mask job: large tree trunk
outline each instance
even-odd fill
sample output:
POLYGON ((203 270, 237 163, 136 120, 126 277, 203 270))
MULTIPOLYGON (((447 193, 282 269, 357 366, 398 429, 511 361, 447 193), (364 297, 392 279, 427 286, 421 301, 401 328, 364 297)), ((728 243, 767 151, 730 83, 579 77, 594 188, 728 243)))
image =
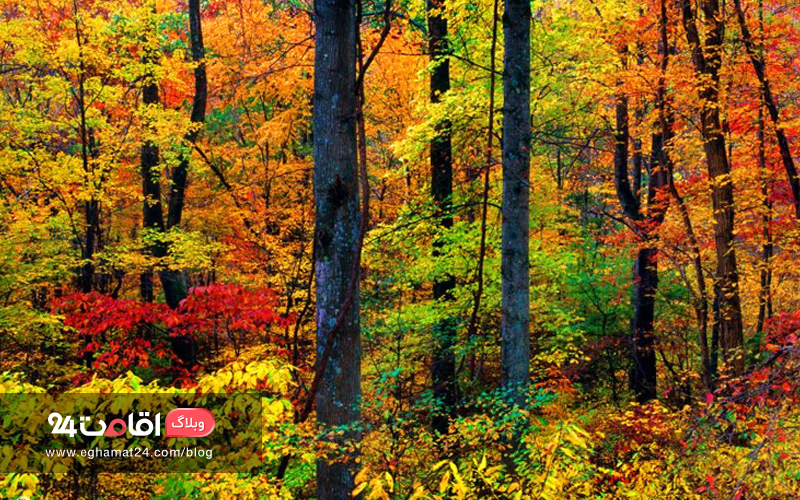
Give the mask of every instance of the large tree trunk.
MULTIPOLYGON (((630 375, 630 387, 639 402, 645 402, 657 398, 656 338, 654 329, 655 307, 655 297, 658 285, 658 249, 656 245, 658 227, 662 224, 668 205, 668 200, 658 195, 668 184, 669 159, 665 146, 670 138, 670 129, 667 125, 666 76, 669 55, 666 34, 666 9, 662 2, 662 7, 658 50, 661 57, 661 71, 656 92, 656 108, 659 114, 659 121, 652 134, 651 156, 648 169, 647 210, 643 210, 638 194, 632 189, 628 174, 628 145, 630 141, 628 99, 621 90, 617 96, 614 159, 614 178, 617 195, 623 212, 630 221, 640 239, 638 252, 633 268, 633 290, 632 301, 633 313, 630 325, 630 349, 632 364, 630 375)), ((624 66, 627 53, 621 49, 620 54, 624 66)))
MULTIPOLYGON (((453 415, 457 398, 456 364, 455 359, 456 329, 457 325, 455 318, 447 317, 435 324, 432 332, 434 349, 433 356, 432 377, 434 397, 441 403, 441 410, 435 413, 432 420, 433 431, 443 434, 447 432, 449 420, 453 415)), ((430 145, 431 181, 431 192, 436 209, 440 226, 445 231, 453 226, 452 204, 453 182, 451 134, 449 120, 444 120, 436 126, 436 135, 430 145)), ((435 63, 430 78, 430 101, 437 104, 450 87, 449 64, 447 40, 447 20, 442 16, 443 0, 428 0, 427 5, 428 12, 429 50, 431 61, 435 63)), ((438 302, 452 300, 452 292, 455 286, 454 276, 447 275, 438 279, 433 285, 433 299, 438 302)), ((440 238, 433 242, 433 257, 440 256, 443 242, 440 238)))
MULTIPOLYGON (((188 0, 189 32, 192 60, 196 65, 194 72, 195 88, 190 119, 193 127, 185 134, 184 139, 189 145, 194 145, 201 127, 204 122, 208 95, 206 68, 204 59, 205 53, 202 31, 200 0, 188 0)), ((188 171, 191 154, 191 149, 181 159, 178 165, 172 171, 167 214, 166 227, 167 231, 180 225, 185 204, 185 195, 188 177, 188 171)), ((159 273, 166 302, 171 309, 177 309, 182 301, 188 294, 188 287, 183 271, 170 269, 164 269, 159 273)), ((189 335, 171 336, 172 350, 186 365, 194 365, 196 361, 197 348, 195 340, 189 335)))
MULTIPOLYGON (((159 158, 159 147, 152 141, 146 138, 141 147, 141 162, 142 192, 144 197, 143 208, 143 227, 152 237, 164 232, 164 224, 161 197, 161 191, 160 172, 158 168, 159 158)), ((143 272, 140 277, 140 294, 143 301, 149 302, 154 300, 153 280, 153 272, 151 268, 143 272)), ((157 106, 159 102, 159 92, 157 83, 150 76, 143 88, 142 97, 144 106, 157 106)), ((163 241, 155 241, 147 245, 147 252, 154 257, 163 257, 166 253, 163 241)), ((146 60, 152 60, 152 55, 146 55, 146 60)))
POLYGON ((634 267, 633 317, 631 323, 631 343, 633 366, 631 373, 631 388, 639 402, 645 402, 657 397, 656 389, 657 383, 655 339, 653 324, 655 313, 655 295, 658 285, 657 250, 646 241, 638 251, 634 267))
MULTIPOLYGON (((632 364, 630 372, 630 387, 639 402, 644 402, 654 398, 656 393, 656 361, 654 347, 653 322, 654 314, 654 295, 657 285, 657 269, 652 261, 655 257, 655 250, 645 242, 638 252, 633 268, 633 277, 634 289, 632 298, 633 314, 631 318, 630 353, 632 364)), ((628 174, 628 163, 629 159, 628 146, 630 141, 628 119, 629 114, 627 97, 621 93, 617 96, 615 109, 616 121, 615 127, 614 176, 616 191, 623 213, 634 225, 642 220, 639 199, 632 191, 628 174)))
MULTIPOLYGON (((360 228, 358 163, 356 137, 356 16, 354 0, 318 0, 315 7, 316 29, 314 112, 314 191, 316 207, 315 236, 315 257, 317 288, 317 356, 322 357, 330 335, 336 335, 316 396, 317 419, 322 428, 357 425, 360 418, 360 331, 358 286, 351 286, 351 279, 358 279, 358 273, 353 271, 357 265, 360 228), (338 332, 332 329, 345 302, 350 303, 338 332)), ((317 461, 317 499, 322 500, 349 500, 354 486, 354 463, 337 457, 330 460, 323 458, 317 461)), ((352 429, 343 435, 330 439, 358 438, 358 430, 352 429)))
MULTIPOLYGON (((189 33, 192 61, 197 64, 194 70, 195 89, 192 106, 191 117, 192 127, 183 139, 192 146, 196 140, 201 126, 204 122, 207 102, 207 82, 206 69, 204 60, 205 52, 203 40, 200 10, 200 0, 189 0, 188 4, 189 24, 189 33)), ((185 195, 188 177, 188 172, 191 150, 180 159, 179 164, 172 170, 167 212, 166 227, 167 231, 180 225, 185 204, 185 195)), ((166 301, 170 308, 176 309, 188 293, 188 286, 181 271, 166 269, 160 272, 160 277, 166 301)))
POLYGON ((696 19, 690 0, 681 0, 684 26, 689 44, 692 48, 692 57, 697 75, 705 81, 699 92, 701 103, 701 130, 712 189, 712 201, 715 223, 715 240, 717 260, 713 307, 714 317, 712 338, 718 338, 724 361, 730 365, 735 375, 744 371, 742 318, 738 286, 738 269, 733 235, 734 223, 734 197, 730 166, 726 150, 726 141, 721 127, 719 90, 722 47, 722 14, 718 0, 704 0, 700 2, 707 25, 704 47, 701 42, 697 28, 696 19))
POLYGON ((503 80, 504 98, 502 157, 503 171, 502 233, 501 253, 502 295, 501 345, 502 359, 502 387, 510 392, 514 402, 520 405, 526 405, 525 397, 530 368, 529 237, 530 148, 531 144, 530 118, 530 38, 531 8, 529 0, 506 0, 503 18, 505 45, 503 80))

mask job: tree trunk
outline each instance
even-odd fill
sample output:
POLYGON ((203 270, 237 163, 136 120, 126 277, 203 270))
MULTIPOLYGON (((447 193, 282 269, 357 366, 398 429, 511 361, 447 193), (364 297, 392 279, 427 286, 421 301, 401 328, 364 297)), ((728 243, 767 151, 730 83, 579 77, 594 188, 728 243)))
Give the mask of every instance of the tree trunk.
MULTIPOLYGON (((191 115, 192 128, 184 135, 184 141, 190 145, 195 143, 201 126, 204 122, 207 100, 207 82, 206 69, 204 60, 205 52, 203 40, 200 10, 200 0, 189 0, 188 4, 189 24, 189 33, 192 60, 196 65, 194 72, 195 87, 191 115)), ((178 165, 172 170, 167 212, 166 227, 167 231, 180 225, 185 204, 185 195, 188 177, 188 171, 191 154, 191 150, 182 156, 178 165)), ((178 270, 165 269, 159 273, 167 304, 173 309, 177 309, 181 301, 188 295, 188 286, 182 272, 178 270)))
POLYGON ((750 30, 747 24, 746 16, 742 4, 742 0, 733 0, 743 41, 761 88, 761 96, 773 123, 780 154, 783 164, 787 174, 793 197, 796 218, 800 219, 800 182, 790 149, 788 140, 782 127, 777 100, 772 92, 770 83, 766 74, 766 65, 763 52, 757 48, 750 30))
MULTIPOLYGON (((652 134, 651 156, 648 169, 647 210, 643 210, 639 197, 632 187, 628 175, 629 113, 627 96, 620 90, 617 97, 614 160, 614 177, 617 194, 623 212, 630 221, 640 241, 636 259, 633 266, 633 288, 632 301, 633 313, 630 325, 630 349, 632 364, 630 375, 630 387, 639 402, 643 403, 657 397, 656 337, 654 330, 655 308, 655 296, 658 285, 658 249, 656 245, 658 227, 662 224, 668 205, 668 200, 658 195, 668 184, 669 159, 665 146, 670 138, 670 129, 667 125, 666 76, 669 55, 666 34, 666 9, 662 2, 662 7, 658 51, 661 56, 661 70, 656 91, 656 109, 659 114, 659 122, 652 134)), ((620 53, 624 66, 627 53, 623 48, 620 53)))
MULTIPOLYGON (((639 402, 647 401, 656 397, 656 360, 654 348, 653 322, 654 314, 654 295, 657 285, 657 267, 653 261, 657 252, 645 241, 639 251, 633 267, 633 281, 634 287, 632 299, 633 313, 631 318, 630 345, 630 353, 632 364, 630 375, 630 387, 639 402)), ((628 174, 628 145, 630 141, 628 119, 628 101, 625 95, 620 93, 617 97, 616 110, 614 161, 614 176, 617 195, 624 214, 636 225, 642 218, 639 201, 632 191, 628 174)))
POLYGON ((530 40, 531 8, 529 0, 506 0, 503 19, 505 46, 503 80, 504 100, 502 153, 503 183, 501 262, 502 286, 502 317, 501 321, 502 385, 516 404, 525 406, 530 367, 529 228, 530 152, 531 143, 530 117, 530 40))
POLYGON ((631 388, 640 404, 646 402, 657 397, 656 389, 657 383, 655 341, 653 326, 655 311, 655 295, 658 284, 657 255, 658 250, 646 243, 639 249, 634 266, 633 316, 631 324, 631 348, 633 352, 633 367, 631 371, 631 388))
MULTIPOLYGON (((92 132, 87 126, 85 81, 86 75, 83 48, 83 37, 78 14, 78 2, 73 0, 73 12, 76 41, 79 52, 79 67, 77 100, 80 123, 81 159, 84 173, 89 179, 94 170, 91 161, 96 155, 95 145, 92 132)), ((81 256, 83 263, 78 271, 78 287, 84 293, 89 293, 93 290, 95 268, 93 260, 100 235, 100 203, 92 193, 91 198, 84 202, 84 211, 85 225, 83 243, 81 247, 81 256)))
MULTIPOLYGON (((479 378, 483 361, 475 353, 477 341, 478 323, 484 286, 484 267, 487 250, 487 222, 489 202, 490 180, 491 169, 494 164, 493 150, 494 140, 495 86, 496 82, 496 52, 498 40, 498 25, 500 0, 494 0, 492 22, 490 50, 489 79, 489 91, 487 121, 485 160, 483 175, 483 184, 481 199, 480 239, 479 244, 478 261, 475 275, 476 289, 473 298, 473 303, 467 327, 468 362, 470 378, 475 381, 479 378)), ((466 215, 470 224, 474 222, 471 211, 466 215)), ((468 172, 470 183, 474 180, 468 172)), ((481 343, 480 348, 484 348, 481 343)))
POLYGON ((772 264, 773 248, 772 233, 770 224, 772 215, 772 204, 770 200, 770 190, 765 151, 765 141, 763 107, 759 107, 758 120, 758 159, 761 176, 762 198, 765 212, 762 218, 762 232, 764 239, 762 247, 762 268, 760 274, 759 309, 756 332, 763 332, 766 319, 772 316, 772 295, 771 291, 772 277, 772 264))
MULTIPOLYGON (((164 232, 164 225, 161 195, 160 171, 158 170, 159 156, 159 149, 157 144, 153 143, 150 139, 146 139, 141 146, 141 164, 142 190, 144 198, 143 207, 143 227, 149 237, 157 237, 164 232)), ((158 86, 150 75, 143 88, 142 97, 144 106, 156 106, 160 103, 158 86)), ((143 301, 150 302, 154 300, 153 277, 152 268, 143 272, 140 277, 140 294, 143 301)), ((154 257, 163 257, 166 253, 163 241, 155 241, 147 244, 147 252, 154 257)), ((147 60, 152 60, 152 55, 146 55, 147 60)))
MULTIPOLYGON (((329 427, 358 425, 360 418, 360 331, 358 286, 351 286, 351 279, 358 280, 358 273, 352 271, 357 264, 360 228, 358 163, 356 137, 356 14, 354 0, 318 0, 315 7, 316 29, 314 112, 314 192, 316 205, 315 238, 316 243, 315 256, 317 291, 317 357, 323 356, 329 335, 336 335, 328 360, 329 365, 322 375, 316 396, 317 418, 323 432, 329 427), (343 303, 352 301, 337 332, 332 330, 343 303)), ((354 486, 354 462, 336 457, 330 460, 323 458, 317 461, 317 499, 322 500, 349 500, 354 486)), ((359 438, 358 429, 351 428, 342 435, 330 438, 336 441, 359 438)))
POLYGON ((738 286, 738 269, 733 237, 734 221, 734 194, 724 135, 722 130, 719 109, 719 90, 722 47, 722 15, 718 0, 701 0, 701 6, 707 26, 704 47, 701 43, 692 6, 690 0, 681 0, 684 26, 689 44, 692 48, 692 59, 698 76, 707 82, 698 93, 702 103, 701 116, 701 131, 704 141, 704 147, 711 184, 715 225, 714 229, 717 261, 714 289, 712 343, 717 337, 723 356, 723 360, 729 364, 735 374, 740 374, 744 371, 742 318, 738 286))
POLYGON ((669 147, 673 137, 674 116, 667 95, 666 81, 670 55, 673 51, 669 44, 668 31, 668 19, 667 0, 660 0, 659 30, 659 49, 661 56, 658 92, 658 105, 662 147, 663 164, 666 170, 666 183, 671 196, 675 201, 685 229, 692 254, 693 266, 698 288, 696 294, 687 281, 687 286, 693 296, 693 302, 698 328, 698 341, 701 353, 701 377, 707 390, 711 391, 713 387, 711 366, 707 334, 708 328, 708 296, 700 249, 687 207, 674 182, 674 164, 669 153, 669 147))
MULTIPOLYGON (((628 145, 630 140, 628 100, 626 96, 620 93, 617 97, 615 109, 616 120, 614 137, 615 141, 614 154, 614 178, 617 195, 624 214, 633 221, 641 219, 639 198, 632 191, 628 174, 628 164, 629 158, 628 145)), ((623 52, 622 57, 626 57, 623 52)))
MULTIPOLYGON (((455 361, 456 325, 455 318, 447 317, 437 323, 432 330, 434 347, 432 373, 433 391, 436 399, 443 407, 433 415, 432 425, 433 431, 443 434, 447 432, 449 420, 453 415, 457 398, 456 365, 455 361)), ((430 145, 431 181, 431 191, 440 227, 445 231, 453 226, 452 204, 453 182, 451 133, 449 120, 444 120, 436 126, 436 135, 430 145)), ((442 0, 427 0, 428 14, 429 53, 431 61, 435 64, 430 77, 430 101, 437 104, 450 87, 449 64, 447 40, 447 21, 440 12, 444 5, 442 0)), ((433 299, 437 302, 452 300, 452 292, 455 286, 455 279, 451 274, 438 279, 433 285, 433 299)), ((433 256, 440 258, 443 241, 439 238, 433 242, 433 256)))

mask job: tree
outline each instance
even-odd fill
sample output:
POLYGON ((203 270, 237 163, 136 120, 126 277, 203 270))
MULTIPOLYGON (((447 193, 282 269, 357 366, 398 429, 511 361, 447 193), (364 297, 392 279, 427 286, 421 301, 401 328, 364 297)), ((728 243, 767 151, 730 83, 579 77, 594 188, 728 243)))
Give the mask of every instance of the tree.
MULTIPOLYGON (((449 419, 453 413, 457 397, 456 363, 455 359, 456 323, 453 317, 445 317, 432 328, 434 348, 432 372, 434 397, 441 403, 442 407, 433 417, 432 426, 435 431, 442 434, 447 431, 449 419)), ((449 120, 445 119, 436 125, 436 134, 430 144, 431 182, 431 192, 441 230, 450 229, 453 225, 452 204, 453 186, 452 141, 449 120)), ((434 65, 430 78, 430 101, 435 104, 441 101, 442 97, 450 88, 450 77, 447 38, 447 20, 443 15, 444 2, 440 0, 428 0, 426 5, 428 10, 428 42, 430 59, 434 65)), ((433 285, 433 301, 445 301, 452 300, 456 281, 452 275, 446 275, 437 279, 433 285)), ((433 242, 433 257, 440 257, 443 244, 441 238, 433 242)))
MULTIPOLYGON (((206 70, 204 58, 205 56, 200 9, 200 0, 189 0, 188 4, 189 24, 189 34, 191 49, 191 58, 194 65, 194 91, 191 114, 192 128, 185 134, 184 139, 188 148, 194 147, 201 126, 204 122, 208 95, 206 70)), ((191 149, 182 155, 177 166, 172 170, 165 230, 169 230, 180 226, 185 203, 185 195, 187 184, 189 163, 191 155, 191 149)), ((165 299, 170 308, 176 309, 189 292, 180 271, 169 269, 165 269, 160 272, 160 276, 165 295, 165 299)))
MULTIPOLYGON (((97 145, 92 130, 87 125, 86 70, 84 58, 84 36, 79 16, 78 2, 73 0, 73 13, 76 41, 78 48, 78 59, 79 69, 77 77, 78 85, 76 96, 76 103, 78 107, 82 167, 85 175, 90 178, 94 173, 93 161, 96 156, 97 145)), ((101 227, 100 229, 101 211, 100 201, 93 194, 84 204, 83 211, 85 219, 85 230, 81 248, 81 256, 84 262, 81 267, 78 274, 78 285, 82 292, 89 293, 93 287, 95 268, 93 260, 95 252, 100 248, 101 227)))
MULTIPOLYGON (((717 263, 715 275, 713 309, 712 347, 718 338, 724 361, 731 363, 734 373, 741 373, 744 368, 744 359, 740 351, 743 345, 743 331, 739 291, 739 280, 733 233, 734 229, 734 196, 730 165, 726 149, 726 140, 722 128, 720 114, 720 69, 722 65, 722 47, 723 17, 718 0, 701 0, 700 5, 707 23, 705 41, 701 42, 694 10, 690 0, 681 0, 682 19, 688 42, 691 48, 693 65, 698 79, 702 84, 698 91, 701 104, 701 128, 708 171, 711 180, 712 198, 715 225, 714 230, 717 263)), ((712 348, 712 359, 716 354, 712 348)))
POLYGON ((752 35, 747 23, 746 14, 742 5, 742 0, 734 0, 734 4, 743 42, 760 85, 761 97, 773 123, 776 137, 782 162, 786 171, 792 193, 796 217, 800 220, 800 179, 797 172, 786 135, 781 123, 779 107, 766 74, 766 65, 763 48, 759 49, 752 35))
MULTIPOLYGON (((314 190, 316 210, 315 231, 315 256, 317 291, 317 361, 325 357, 329 341, 331 345, 316 396, 317 420, 323 428, 341 426, 349 427, 346 437, 358 438, 357 424, 360 418, 360 330, 358 272, 361 225, 356 128, 356 16, 354 0, 321 0, 316 3, 316 47, 314 67, 314 190)), ((317 461, 317 498, 321 500, 350 500, 354 484, 352 463, 324 458, 317 461)))
POLYGON ((614 165, 616 191, 623 211, 628 218, 640 241, 633 267, 633 281, 634 287, 632 299, 633 313, 631 320, 630 347, 632 364, 630 386, 638 401, 645 402, 656 397, 657 378, 654 323, 655 313, 655 296, 658 285, 658 250, 655 244, 656 230, 663 220, 665 210, 656 199, 659 192, 667 183, 666 156, 664 149, 664 135, 661 129, 653 132, 647 196, 648 212, 644 212, 638 198, 631 189, 627 168, 629 135, 628 116, 628 98, 620 94, 617 98, 614 165))
MULTIPOLYGON (((161 258, 166 255, 165 243, 160 237, 165 230, 161 197, 161 176, 159 168, 159 148, 154 137, 156 133, 153 123, 146 123, 140 155, 143 202, 143 226, 145 237, 152 239, 147 245, 147 251, 152 257, 161 258)), ((146 72, 143 78, 142 101, 145 117, 153 113, 149 113, 160 104, 158 82, 152 69, 158 60, 158 42, 156 22, 156 5, 153 1, 151 16, 143 42, 143 62, 146 72)), ((153 270, 150 268, 142 272, 140 279, 140 294, 143 301, 152 302, 154 298, 153 281, 153 270)))
POLYGON ((530 125, 530 37, 531 9, 529 0, 506 0, 503 20, 505 44, 503 80, 504 98, 502 157, 503 173, 502 232, 501 254, 502 296, 502 318, 501 323, 502 345, 502 387, 511 392, 515 403, 525 406, 525 390, 529 380, 530 358, 530 336, 529 331, 530 315, 529 210, 531 130, 530 125))
MULTIPOLYGON (((648 176, 646 206, 642 206, 635 181, 633 190, 628 175, 628 146, 630 138, 628 99, 622 88, 618 89, 616 104, 616 121, 614 159, 614 178, 616 191, 622 210, 638 237, 638 248, 633 267, 633 278, 632 313, 630 331, 630 347, 632 366, 630 375, 630 387, 639 402, 645 402, 657 397, 656 336, 654 329, 655 311, 655 298, 658 287, 658 229, 663 222, 668 206, 668 198, 660 197, 661 192, 668 188, 672 166, 667 147, 672 137, 672 121, 667 99, 667 73, 670 51, 667 26, 668 22, 666 4, 663 0, 660 5, 658 38, 659 70, 655 94, 655 109, 657 116, 651 136, 651 155, 647 166, 648 176)), ((628 52, 625 48, 618 51, 625 67, 628 52)), ((634 180, 640 176, 634 173, 634 180)))
MULTIPOLYGON (((141 152, 141 173, 143 180, 143 193, 145 197, 143 227, 150 232, 151 241, 148 250, 154 257, 163 258, 169 251, 169 244, 163 237, 164 233, 180 226, 185 203, 185 196, 191 150, 182 152, 177 165, 171 170, 166 219, 164 215, 161 198, 161 171, 159 167, 159 150, 154 137, 145 139, 141 152)), ((183 138, 188 148, 193 146, 204 121, 207 101, 207 79, 204 59, 205 51, 203 40, 199 0, 190 0, 188 4, 189 24, 189 38, 191 49, 191 58, 194 65, 194 92, 190 119, 192 125, 183 138)), ((187 296, 188 288, 180 271, 166 268, 158 272, 166 300, 171 309, 177 309, 181 301, 187 296)), ((143 101, 144 106, 158 106, 160 102, 158 84, 152 71, 148 70, 144 78, 143 101)), ((157 64, 158 42, 155 25, 152 25, 145 43, 143 62, 147 67, 157 64)), ((141 277, 140 293, 144 300, 153 301, 152 269, 143 273, 141 277)), ((156 12, 154 3, 152 13, 155 19, 156 12)))

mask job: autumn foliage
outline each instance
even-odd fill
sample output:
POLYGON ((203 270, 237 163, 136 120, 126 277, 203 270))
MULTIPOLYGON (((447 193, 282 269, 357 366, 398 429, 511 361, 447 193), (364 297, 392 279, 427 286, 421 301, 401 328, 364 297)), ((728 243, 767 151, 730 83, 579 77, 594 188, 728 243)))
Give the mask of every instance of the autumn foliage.
MULTIPOLYGON (((343 10, 353 24, 353 95, 344 100, 354 111, 320 133, 313 121, 344 101, 319 102, 319 39, 317 28, 322 2, 249 0, 0 0, 0 393, 249 392, 263 400, 262 449, 253 473, 116 475, 81 469, 25 474, 8 469, 12 454, 0 454, 0 498, 320 499, 319 467, 346 471, 339 497, 371 500, 472 499, 793 499, 800 490, 800 290, 800 223, 793 165, 800 161, 800 3, 794 0, 598 0, 507 2, 502 0, 355 0, 343 10), (505 67, 507 8, 530 6, 530 111, 522 120, 503 93, 523 81, 505 67), (526 206, 529 274, 507 267, 509 208, 526 206), (515 348, 527 337, 525 381, 510 391, 504 332, 511 312, 517 312, 515 348), (531 160, 509 174, 508 134, 511 129, 531 160), (352 155, 319 157, 322 137, 341 139, 352 155), (509 282, 530 292, 527 311, 508 305, 509 282), (345 414, 358 417, 324 426, 315 421, 321 401, 330 422, 345 414), (354 404, 324 399, 345 385, 354 404), (530 202, 504 203, 504 185, 530 202), (319 225, 328 225, 354 223, 346 235, 319 225), (319 179, 320 164, 339 171, 319 179), (334 269, 331 263, 350 260, 354 268, 334 269)), ((9 447, 22 455, 26 445, 17 438, 9 447)))

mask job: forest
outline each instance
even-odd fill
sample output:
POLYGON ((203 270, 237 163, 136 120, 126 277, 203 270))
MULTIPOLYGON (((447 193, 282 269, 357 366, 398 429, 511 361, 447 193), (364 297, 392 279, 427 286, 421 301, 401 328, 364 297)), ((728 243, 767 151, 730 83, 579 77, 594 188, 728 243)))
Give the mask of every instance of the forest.
POLYGON ((514 500, 659 499, 791 500, 800 494, 800 0, 0 0, 0 499, 514 500), (160 462, 148 453, 183 446, 177 437, 143 437, 140 411, 158 412, 154 398, 188 401, 208 410, 216 430, 186 446, 208 449, 208 460, 160 462), (89 449, 138 450, 136 459, 52 458, 51 451, 89 449), (84 431, 84 418, 116 418, 107 433, 84 431), (65 436, 70 413, 81 420, 81 436, 65 436))

